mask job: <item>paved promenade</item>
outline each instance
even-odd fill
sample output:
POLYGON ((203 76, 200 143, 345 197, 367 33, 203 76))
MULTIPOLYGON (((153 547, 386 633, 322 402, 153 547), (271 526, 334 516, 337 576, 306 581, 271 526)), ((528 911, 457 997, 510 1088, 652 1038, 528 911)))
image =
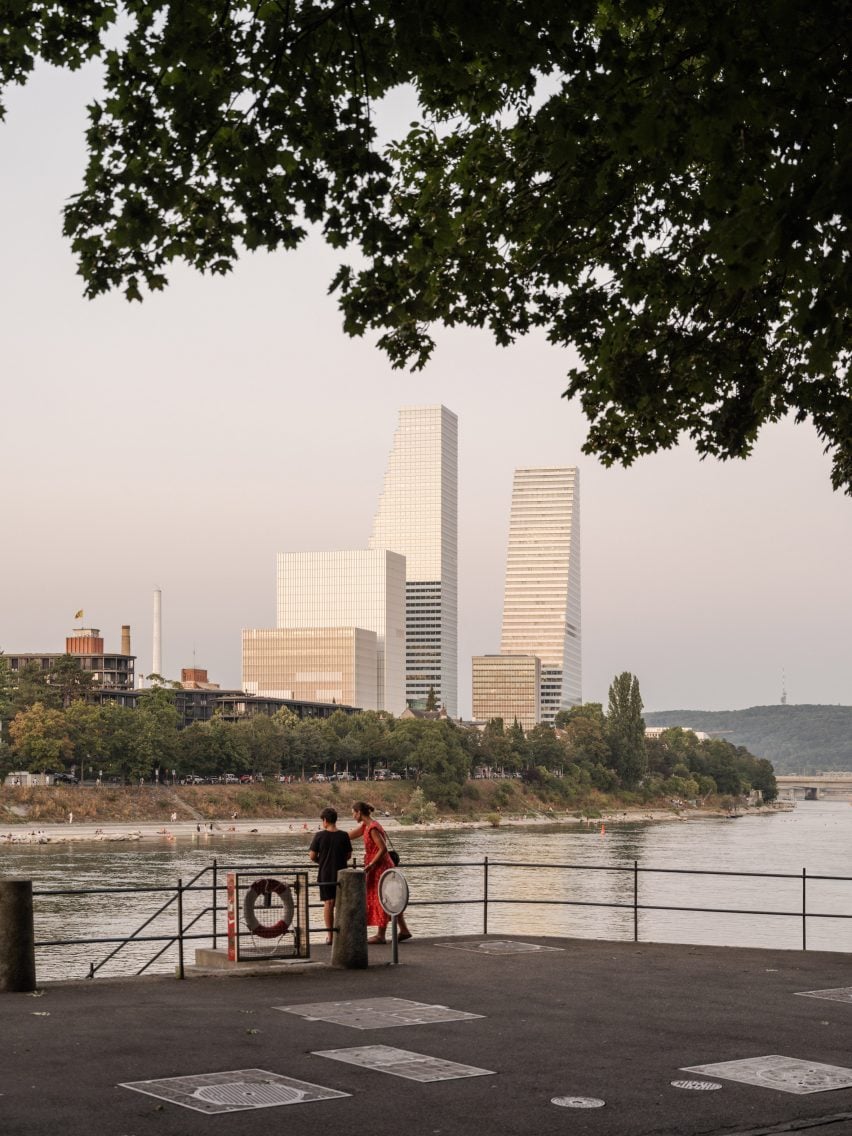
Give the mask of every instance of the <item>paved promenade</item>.
MULTIPOLYGON (((801 992, 852 987, 852 958, 848 955, 531 938, 515 940, 558 949, 488 953, 481 938, 413 941, 400 946, 400 967, 389 967, 390 948, 370 947, 371 968, 357 973, 314 967, 283 975, 137 979, 45 984, 41 995, 0 994, 0 1133, 4 1136, 255 1136, 268 1132, 432 1136, 572 1133, 604 1136, 748 1134, 814 1131, 832 1136, 852 1134, 852 1001, 796 996, 801 992), (376 1045, 439 1059, 437 1075, 452 1073, 447 1061, 488 1072, 454 1079, 419 1081, 351 1063, 353 1059, 390 1061, 394 1056, 376 1045), (371 1008, 315 1006, 319 1003, 392 998, 436 1004, 474 1016, 390 1026, 407 1015, 401 1003, 374 1003, 371 1008), (850 1086, 802 1095, 781 1090, 784 1063, 761 1060, 772 1055, 801 1060, 789 1083, 799 1087, 846 1081, 850 1086), (717 1072, 682 1072, 684 1067, 746 1060, 759 1084, 741 1083, 717 1072), (119 1086, 158 1079, 171 1081, 154 1096, 119 1086), (552 1098, 603 1100, 603 1108, 562 1107, 552 1098), (223 1112, 218 1110, 293 1098, 301 1103, 223 1112), (719 1085, 716 1089, 675 1088, 676 1080, 719 1085), (306 1017, 275 1008, 309 1006, 306 1017), (839 1067, 848 1074, 826 1073, 819 1065, 839 1067), (351 1028, 353 1018, 380 1028, 351 1028), (173 1103, 175 1098, 192 1101, 195 1110, 173 1103)), ((426 1064, 397 1056, 397 1071, 422 1076, 426 1064)), ((415 1010, 413 1016, 439 1018, 447 1015, 415 1010)))

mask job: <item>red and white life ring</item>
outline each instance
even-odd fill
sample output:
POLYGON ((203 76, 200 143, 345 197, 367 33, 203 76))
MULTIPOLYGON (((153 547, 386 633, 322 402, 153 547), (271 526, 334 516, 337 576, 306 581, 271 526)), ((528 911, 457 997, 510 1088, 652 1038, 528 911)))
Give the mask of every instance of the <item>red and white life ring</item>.
POLYGON ((246 924, 251 934, 261 938, 277 938, 284 934, 292 922, 294 914, 294 906, 291 889, 288 885, 274 879, 263 878, 254 881, 244 894, 243 913, 246 924), (274 894, 280 897, 284 913, 282 918, 272 925, 264 925, 255 916, 255 907, 258 899, 274 894))

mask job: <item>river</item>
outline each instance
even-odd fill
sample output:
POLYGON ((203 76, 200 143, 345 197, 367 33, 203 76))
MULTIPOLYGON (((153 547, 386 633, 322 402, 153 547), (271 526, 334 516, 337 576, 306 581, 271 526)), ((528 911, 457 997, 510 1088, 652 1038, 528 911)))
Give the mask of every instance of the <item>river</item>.
MULTIPOLYGON (((639 904, 792 913, 750 915, 644 910, 637 916, 640 940, 798 949, 802 947, 803 868, 806 872, 807 948, 852 952, 852 919, 820 919, 816 913, 852 915, 852 883, 810 877, 852 877, 852 809, 847 803, 803 802, 787 812, 652 823, 594 822, 583 828, 552 826, 392 831, 413 894, 409 920, 416 935, 479 933, 483 928, 484 857, 488 857, 488 933, 580 936, 585 938, 628 939, 633 937, 634 860, 642 869, 637 876, 639 904), (792 879, 673 874, 671 870, 790 874, 792 879), (590 906, 596 903, 624 904, 624 908, 590 906), (553 902, 567 899, 579 906, 560 906, 553 902)), ((215 858, 223 866, 302 865, 309 834, 254 836, 202 834, 191 840, 118 844, 16 845, 0 847, 0 868, 4 875, 34 880, 37 940, 119 936, 137 928, 165 898, 146 893, 51 897, 40 893, 63 888, 173 887, 180 877, 185 883, 215 858)), ((111 949, 106 946, 40 947, 37 952, 38 978, 81 977, 111 949)), ((131 974, 159 948, 146 942, 124 950, 100 974, 131 974)), ((171 934, 175 926, 174 908, 145 934, 171 934)), ((209 893, 186 896, 186 909, 190 914, 209 900, 209 893)), ((176 954, 172 949, 151 970, 173 970, 176 954)))

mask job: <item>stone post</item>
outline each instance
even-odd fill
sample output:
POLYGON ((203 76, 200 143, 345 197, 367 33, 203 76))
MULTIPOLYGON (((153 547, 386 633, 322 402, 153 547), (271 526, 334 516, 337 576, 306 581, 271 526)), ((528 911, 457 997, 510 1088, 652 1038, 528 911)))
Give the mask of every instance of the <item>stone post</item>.
POLYGON ((331 966, 350 969, 362 969, 368 967, 366 908, 366 881, 363 869, 344 869, 338 873, 334 920, 338 930, 334 933, 331 966))
POLYGON ((30 880, 0 879, 0 992, 31 992, 36 989, 32 884, 30 880))

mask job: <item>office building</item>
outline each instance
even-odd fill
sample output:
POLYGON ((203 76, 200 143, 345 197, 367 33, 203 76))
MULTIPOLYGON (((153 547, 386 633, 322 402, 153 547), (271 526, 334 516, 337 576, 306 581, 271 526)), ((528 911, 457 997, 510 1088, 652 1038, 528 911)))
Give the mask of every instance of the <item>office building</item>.
POLYGON ((367 709, 378 709, 377 637, 376 632, 354 627, 330 628, 285 628, 246 630, 242 631, 242 687, 247 693, 267 697, 347 704, 367 709))
POLYGON ((474 720, 486 723, 496 718, 502 719, 505 727, 510 727, 516 720, 526 732, 541 720, 541 663, 537 657, 529 655, 485 655, 472 658, 472 707, 474 720))
POLYGON ((576 467, 517 468, 514 475, 505 585, 501 653, 508 655, 536 655, 541 661, 541 720, 551 725, 558 710, 582 703, 581 672, 579 472, 576 467))
MULTIPOLYGON (((361 629, 376 634, 376 708, 399 714, 405 706, 405 558, 387 549, 363 550, 304 553, 279 553, 277 559, 277 588, 276 625, 278 629, 361 629)), ((312 642, 309 636, 304 639, 305 663, 299 670, 336 672, 341 669, 337 664, 326 667, 317 665, 312 642)), ((327 681, 326 689, 337 689, 335 678, 327 681)), ((356 653, 365 649, 363 643, 352 647, 356 653)))
POLYGON ((406 557, 406 704, 416 709, 424 709, 431 690, 450 716, 457 716, 458 419, 444 406, 401 408, 369 544, 371 549, 389 549, 406 557))

